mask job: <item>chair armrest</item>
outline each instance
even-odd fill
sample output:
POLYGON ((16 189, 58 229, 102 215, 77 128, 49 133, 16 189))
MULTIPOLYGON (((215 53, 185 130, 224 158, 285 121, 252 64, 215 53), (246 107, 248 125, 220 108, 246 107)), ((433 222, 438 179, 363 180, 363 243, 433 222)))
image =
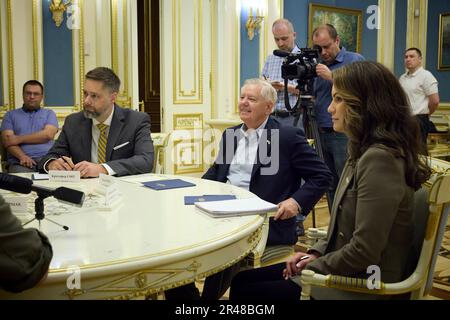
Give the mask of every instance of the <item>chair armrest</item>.
POLYGON ((348 277, 335 275, 324 275, 318 274, 311 270, 303 270, 301 276, 301 283, 302 287, 301 300, 309 300, 310 298, 312 286, 317 286, 336 289, 346 291, 370 294, 375 295, 396 295, 411 292, 421 287, 424 283, 425 279, 418 272, 414 272, 411 276, 401 282, 393 283, 386 283, 379 281, 369 282, 365 279, 348 277))

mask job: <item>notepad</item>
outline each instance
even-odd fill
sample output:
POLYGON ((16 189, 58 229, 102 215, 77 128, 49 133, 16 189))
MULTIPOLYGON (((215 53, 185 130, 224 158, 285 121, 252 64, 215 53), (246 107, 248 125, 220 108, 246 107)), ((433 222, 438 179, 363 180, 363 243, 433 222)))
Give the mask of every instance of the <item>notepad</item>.
POLYGON ((184 199, 184 204, 187 205, 194 205, 196 201, 197 202, 202 202, 219 201, 236 199, 236 196, 232 195, 204 195, 200 196, 185 196, 184 199))
POLYGON ((169 189, 182 188, 195 186, 195 184, 179 179, 169 179, 167 180, 162 180, 143 182, 143 186, 156 190, 165 190, 169 189))
POLYGON ((216 218, 220 218, 234 216, 254 215, 267 213, 277 211, 278 209, 277 205, 274 204, 261 199, 257 197, 251 197, 253 198, 241 199, 227 200, 223 201, 203 202, 195 202, 196 209, 197 208, 211 216, 216 218))

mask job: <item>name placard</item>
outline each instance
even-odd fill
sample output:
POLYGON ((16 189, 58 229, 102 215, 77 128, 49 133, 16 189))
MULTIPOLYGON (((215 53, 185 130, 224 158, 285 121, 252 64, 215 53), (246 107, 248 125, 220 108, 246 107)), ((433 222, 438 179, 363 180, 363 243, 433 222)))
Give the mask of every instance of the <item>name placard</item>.
POLYGON ((80 182, 80 172, 78 171, 62 171, 50 170, 49 173, 49 181, 56 182, 80 182))
POLYGON ((4 197, 6 204, 7 202, 10 206, 11 210, 14 214, 24 214, 28 213, 28 199, 27 197, 15 196, 11 196, 9 197, 4 197))
POLYGON ((115 203, 121 199, 121 193, 118 189, 116 184, 114 184, 110 186, 105 188, 105 201, 104 205, 107 207, 112 207, 115 203))
POLYGON ((110 186, 116 183, 115 177, 101 173, 99 176, 99 184, 106 187, 110 186))

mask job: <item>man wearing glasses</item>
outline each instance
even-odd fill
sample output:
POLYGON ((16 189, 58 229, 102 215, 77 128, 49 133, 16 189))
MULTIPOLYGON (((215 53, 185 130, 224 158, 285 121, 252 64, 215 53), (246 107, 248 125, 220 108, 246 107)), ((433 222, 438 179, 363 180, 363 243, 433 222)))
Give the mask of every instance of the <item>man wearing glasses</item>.
POLYGON ((58 123, 55 112, 49 109, 45 109, 41 107, 44 91, 43 86, 39 81, 33 80, 29 80, 23 86, 23 107, 18 109, 12 110, 7 112, 2 122, 1 131, 2 143, 7 152, 8 172, 12 173, 37 171, 36 165, 42 156, 46 155, 53 144, 54 137, 58 130, 58 123))

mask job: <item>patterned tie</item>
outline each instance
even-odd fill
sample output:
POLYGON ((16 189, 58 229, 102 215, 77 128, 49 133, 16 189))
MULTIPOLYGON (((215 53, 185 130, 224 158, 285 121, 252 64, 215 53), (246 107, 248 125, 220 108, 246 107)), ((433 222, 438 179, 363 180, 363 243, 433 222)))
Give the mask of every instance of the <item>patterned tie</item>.
POLYGON ((98 127, 100 131, 100 135, 98 141, 98 163, 101 164, 106 162, 106 154, 107 136, 106 131, 108 127, 109 126, 101 123, 96 125, 98 127))

